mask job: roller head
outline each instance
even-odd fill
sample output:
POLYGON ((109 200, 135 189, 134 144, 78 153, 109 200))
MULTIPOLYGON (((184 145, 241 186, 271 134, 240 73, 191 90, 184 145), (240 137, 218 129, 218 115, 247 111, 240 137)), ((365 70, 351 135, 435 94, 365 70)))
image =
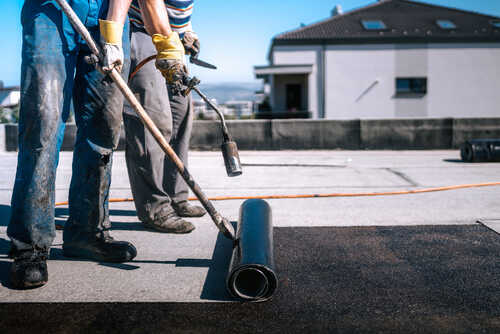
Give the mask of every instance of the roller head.
POLYGON ((237 147, 236 143, 233 141, 226 141, 221 145, 221 149, 223 154, 227 175, 230 177, 238 176, 242 174, 242 169, 237 147))
POLYGON ((236 234, 233 226, 229 220, 223 217, 220 217, 220 219, 217 225, 217 228, 218 226, 220 232, 222 232, 224 236, 232 240, 236 240, 236 234))

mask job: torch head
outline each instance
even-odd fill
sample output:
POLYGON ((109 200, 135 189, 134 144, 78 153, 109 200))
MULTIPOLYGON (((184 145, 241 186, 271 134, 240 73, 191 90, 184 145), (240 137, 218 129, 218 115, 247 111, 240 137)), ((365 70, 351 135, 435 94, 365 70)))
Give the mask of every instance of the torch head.
POLYGON ((221 149, 223 156, 227 174, 230 177, 238 176, 242 174, 242 169, 237 146, 236 142, 232 141, 226 141, 221 145, 221 149))

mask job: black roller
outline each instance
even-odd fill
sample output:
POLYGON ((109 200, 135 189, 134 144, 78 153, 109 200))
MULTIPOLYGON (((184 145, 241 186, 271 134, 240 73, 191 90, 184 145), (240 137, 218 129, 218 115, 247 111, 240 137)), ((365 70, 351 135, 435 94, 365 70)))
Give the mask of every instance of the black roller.
POLYGON ((244 202, 241 207, 239 220, 237 225, 236 240, 226 282, 229 292, 235 297, 250 301, 264 301, 270 298, 277 288, 277 277, 274 271, 273 240, 273 236, 272 215, 270 206, 266 201, 258 199, 252 199, 244 202))
POLYGON ((472 140, 469 140, 464 143, 461 148, 461 157, 463 161, 470 162, 491 162, 500 161, 500 139, 476 139, 472 140))

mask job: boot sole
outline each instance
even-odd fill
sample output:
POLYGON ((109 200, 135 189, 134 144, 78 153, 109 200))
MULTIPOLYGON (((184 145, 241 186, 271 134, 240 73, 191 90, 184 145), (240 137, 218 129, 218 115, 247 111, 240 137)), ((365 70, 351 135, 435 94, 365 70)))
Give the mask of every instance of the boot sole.
POLYGON ((178 213, 176 214, 180 217, 187 218, 198 218, 202 217, 206 215, 206 211, 205 213, 197 215, 193 215, 178 213))
POLYGON ((93 260, 100 262, 106 262, 119 263, 131 261, 134 257, 127 256, 126 258, 120 257, 107 257, 101 254, 90 251, 86 249, 69 247, 63 247, 63 256, 71 258, 79 258, 93 260))
POLYGON ((45 285, 49 281, 40 281, 42 282, 32 283, 26 283, 22 285, 19 285, 13 284, 14 287, 18 289, 25 290, 37 288, 45 285))
POLYGON ((175 229, 169 229, 158 227, 154 225, 146 224, 148 223, 143 223, 143 226, 148 229, 151 230, 164 233, 181 234, 187 234, 192 232, 195 228, 192 229, 188 231, 179 231, 175 229))

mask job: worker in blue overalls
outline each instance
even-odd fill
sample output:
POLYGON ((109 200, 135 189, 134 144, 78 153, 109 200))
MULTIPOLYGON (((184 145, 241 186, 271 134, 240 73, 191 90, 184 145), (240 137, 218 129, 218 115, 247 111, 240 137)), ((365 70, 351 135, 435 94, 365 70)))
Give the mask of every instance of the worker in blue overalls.
MULTIPOLYGON (((18 165, 11 204, 12 213, 7 232, 12 242, 11 255, 14 259, 10 273, 12 286, 23 289, 42 286, 48 281, 47 260, 50 247, 55 236, 54 213, 56 169, 70 103, 73 98, 76 124, 78 128, 73 157, 73 171, 69 194, 69 218, 64 227, 63 242, 63 255, 70 257, 76 257, 107 262, 123 262, 132 260, 137 254, 135 247, 127 241, 115 241, 109 234, 110 226, 108 204, 113 152, 118 143, 122 118, 123 98, 117 86, 106 78, 106 72, 116 68, 121 71, 124 78, 128 77, 129 65, 129 40, 127 12, 131 0, 67 0, 70 5, 96 41, 101 41, 103 53, 100 71, 86 62, 86 57, 90 55, 90 51, 54 0, 25 0, 21 15, 23 35, 18 165)), ((158 51, 158 68, 166 78, 173 80, 179 77, 182 43, 177 41, 171 31, 163 0, 139 0, 146 24, 158 51)))

